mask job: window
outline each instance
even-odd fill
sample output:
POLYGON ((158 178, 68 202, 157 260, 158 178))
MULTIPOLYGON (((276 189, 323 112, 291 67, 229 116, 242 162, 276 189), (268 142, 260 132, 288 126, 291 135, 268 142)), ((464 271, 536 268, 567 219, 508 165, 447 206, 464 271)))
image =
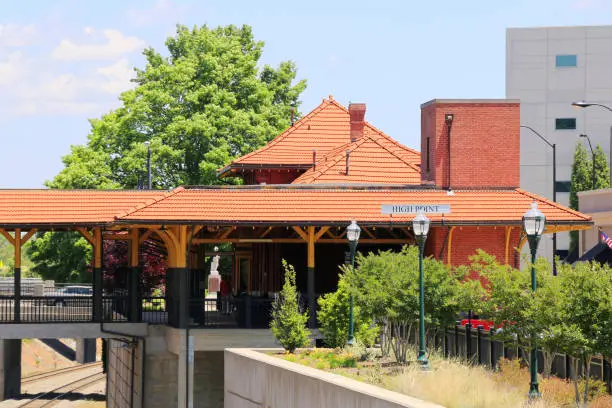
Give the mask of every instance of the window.
POLYGON ((555 184, 557 193, 566 193, 570 192, 571 184, 571 182, 569 181, 556 181, 555 184))
POLYGON ((576 128, 576 119, 574 118, 557 118, 555 121, 555 129, 558 130, 575 130, 576 128))
POLYGON ((556 67, 576 67, 577 65, 577 55, 557 55, 556 58, 556 67))

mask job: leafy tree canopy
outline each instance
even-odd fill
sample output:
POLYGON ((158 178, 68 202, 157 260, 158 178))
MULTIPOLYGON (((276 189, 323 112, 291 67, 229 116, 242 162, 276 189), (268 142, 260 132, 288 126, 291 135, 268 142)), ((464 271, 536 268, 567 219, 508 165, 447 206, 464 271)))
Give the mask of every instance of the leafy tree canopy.
POLYGON ((47 186, 55 188, 135 188, 145 177, 146 171, 147 149, 144 142, 149 140, 152 157, 152 183, 155 188, 171 188, 180 185, 217 184, 215 171, 236 157, 258 148, 277 135, 289 125, 290 109, 299 105, 298 97, 306 85, 305 79, 295 83, 296 68, 293 62, 283 62, 276 68, 259 65, 264 43, 255 40, 250 26, 237 27, 232 25, 212 29, 205 25, 189 29, 179 24, 175 35, 166 40, 168 57, 151 48, 145 50, 146 65, 144 69, 136 69, 135 88, 120 94, 122 106, 98 119, 91 120, 91 129, 86 146, 73 146, 71 153, 63 158, 65 168, 47 186))

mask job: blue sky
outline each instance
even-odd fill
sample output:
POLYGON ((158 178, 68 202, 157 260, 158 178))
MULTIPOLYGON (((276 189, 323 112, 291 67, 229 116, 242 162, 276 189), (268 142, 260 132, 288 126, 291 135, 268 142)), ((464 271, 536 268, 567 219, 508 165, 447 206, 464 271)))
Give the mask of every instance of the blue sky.
POLYGON ((396 0, 354 1, 226 1, 151 0, 147 1, 108 0, 97 2, 67 0, 43 1, 0 0, 0 166, 0 188, 38 188, 62 169, 61 157, 69 152, 71 144, 84 144, 90 127, 87 119, 97 117, 117 106, 118 93, 130 87, 133 66, 142 66, 141 50, 148 45, 162 51, 165 38, 174 32, 176 23, 195 25, 251 24, 256 38, 265 42, 263 62, 275 65, 287 58, 296 62, 300 78, 308 79, 308 87, 302 96, 302 111, 307 112, 330 94, 344 105, 350 101, 367 103, 366 119, 404 144, 419 149, 420 122, 419 104, 434 98, 502 98, 505 91, 505 29, 512 27, 611 24, 612 4, 609 0, 555 0, 471 1, 441 0, 434 2, 396 0))

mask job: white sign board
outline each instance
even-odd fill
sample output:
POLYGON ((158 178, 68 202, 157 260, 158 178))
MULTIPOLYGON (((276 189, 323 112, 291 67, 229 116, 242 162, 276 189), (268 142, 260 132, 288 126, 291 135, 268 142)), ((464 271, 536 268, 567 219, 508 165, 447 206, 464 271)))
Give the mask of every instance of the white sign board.
POLYGON ((422 212, 425 214, 451 214, 450 204, 382 204, 381 209, 381 214, 416 214, 422 212))

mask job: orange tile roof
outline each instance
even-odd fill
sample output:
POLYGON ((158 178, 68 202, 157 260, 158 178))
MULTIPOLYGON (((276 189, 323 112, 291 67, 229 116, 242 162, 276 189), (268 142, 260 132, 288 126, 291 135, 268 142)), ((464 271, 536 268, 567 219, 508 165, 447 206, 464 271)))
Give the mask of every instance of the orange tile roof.
POLYGON ((75 225, 80 224, 85 225, 109 223, 114 221, 117 215, 161 199, 170 193, 164 191, 104 190, 50 190, 46 189, 28 190, 0 190, 0 226, 21 225, 75 225))
POLYGON ((294 184, 339 183, 360 183, 421 185, 421 175, 420 166, 414 163, 420 162, 420 155, 413 150, 409 149, 397 142, 370 129, 366 128, 363 137, 354 142, 343 145, 333 150, 322 159, 317 161, 316 166, 308 170, 291 183, 294 184), (347 150, 349 154, 349 175, 346 174, 347 150))
POLYGON ((392 187, 374 188, 352 186, 322 187, 299 185, 278 186, 249 186, 225 188, 184 189, 157 202, 120 217, 117 221, 128 222, 200 222, 222 224, 244 223, 249 225, 270 223, 275 224, 293 223, 300 224, 344 224, 353 219, 365 224, 408 223, 415 215, 392 216, 381 214, 381 204, 426 204, 450 204, 452 213, 444 215, 431 215, 430 219, 435 223, 443 221, 448 224, 485 224, 518 225, 534 199, 538 201, 540 210, 544 213, 551 224, 572 224, 583 225, 590 224, 590 217, 519 189, 494 191, 488 190, 455 191, 451 196, 444 190, 397 188, 392 187))
MULTIPOLYGON (((224 168, 219 170, 219 176, 226 175, 233 170, 244 167, 261 166, 310 167, 313 160, 313 149, 315 149, 319 158, 324 156, 337 147, 345 145, 350 142, 350 116, 347 108, 338 103, 330 95, 330 99, 324 99, 320 105, 266 145, 255 151, 236 159, 224 168)), ((391 138, 370 124, 366 122, 365 128, 371 133, 375 133, 395 143, 391 138)), ((420 163, 420 153, 404 147, 407 156, 409 151, 414 163, 420 163)))

